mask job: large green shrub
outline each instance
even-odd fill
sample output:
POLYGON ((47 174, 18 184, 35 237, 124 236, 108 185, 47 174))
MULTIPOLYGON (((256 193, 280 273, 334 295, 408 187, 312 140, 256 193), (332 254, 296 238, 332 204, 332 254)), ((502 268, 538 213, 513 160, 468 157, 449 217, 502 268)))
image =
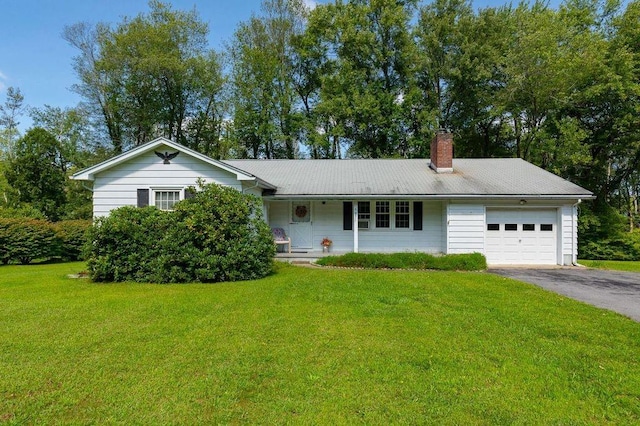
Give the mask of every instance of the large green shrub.
POLYGON ((34 259, 48 259, 54 254, 55 246, 55 234, 50 223, 44 220, 34 219, 16 219, 0 218, 0 261, 5 264, 11 261, 16 260, 23 264, 28 264, 34 259))
POLYGON ((92 279, 96 281, 148 281, 153 271, 154 263, 161 252, 162 242, 167 230, 170 219, 170 213, 161 211, 153 207, 138 208, 132 207, 122 207, 111 212, 110 216, 97 219, 89 232, 88 266, 92 279))
POLYGON ((187 282, 195 281, 214 282, 253 279, 265 276, 271 271, 275 249, 270 229, 261 217, 260 204, 257 197, 243 194, 232 188, 211 184, 202 187, 193 198, 178 203, 173 212, 162 212, 153 207, 141 208, 126 207, 112 211, 111 216, 98 219, 90 232, 89 269, 92 279, 96 281, 187 282))
POLYGON ((56 237, 56 244, 55 255, 65 261, 74 261, 82 259, 83 250, 86 245, 88 236, 88 231, 91 225, 91 221, 87 220, 68 220, 57 222, 52 224, 56 237))

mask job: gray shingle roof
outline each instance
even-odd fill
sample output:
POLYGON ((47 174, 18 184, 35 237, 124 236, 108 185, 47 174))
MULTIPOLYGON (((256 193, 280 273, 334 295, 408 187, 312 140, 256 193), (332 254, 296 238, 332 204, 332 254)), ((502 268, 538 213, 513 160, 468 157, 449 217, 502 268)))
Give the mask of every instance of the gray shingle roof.
POLYGON ((448 196, 474 197, 481 196, 507 197, 518 196, 541 197, 591 198, 591 192, 521 159, 453 159, 454 172, 449 174, 438 174, 429 168, 429 160, 423 159, 312 160, 231 160, 223 161, 229 165, 254 175, 277 187, 274 197, 319 196, 376 196, 399 197, 404 195, 433 197, 448 196))

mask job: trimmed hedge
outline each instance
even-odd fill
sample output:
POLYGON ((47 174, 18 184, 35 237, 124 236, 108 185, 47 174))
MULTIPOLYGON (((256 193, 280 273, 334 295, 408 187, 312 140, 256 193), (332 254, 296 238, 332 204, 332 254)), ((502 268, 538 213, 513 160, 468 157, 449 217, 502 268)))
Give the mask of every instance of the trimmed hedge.
POLYGON ((86 244, 86 232, 90 226, 90 221, 65 221, 54 223, 39 219, 17 218, 0 218, 0 261, 4 264, 16 261, 26 265, 35 259, 50 259, 56 257, 71 261, 80 259, 83 246, 86 244))
POLYGON ((394 253, 390 254, 372 253, 349 253, 341 256, 331 256, 322 258, 317 261, 317 264, 325 266, 352 267, 375 269, 393 269, 446 270, 457 270, 472 271, 485 270, 487 267, 486 259, 481 253, 463 254, 455 254, 436 256, 424 253, 394 253))
POLYGON ((49 222, 37 219, 0 219, 0 260, 5 264, 16 260, 23 264, 28 264, 34 259, 49 258, 53 255, 55 244, 55 234, 49 222))
POLYGON ((173 282, 215 282, 254 279, 264 277, 272 271, 275 246, 269 227, 261 218, 261 205, 257 197, 243 194, 232 188, 209 184, 201 187, 194 197, 179 202, 171 212, 161 211, 152 206, 143 208, 125 207, 112 211, 110 216, 98 219, 90 232, 90 243, 88 265, 90 277, 95 281, 127 281, 164 283, 173 282))
POLYGON ((68 220, 53 223, 52 227, 56 235, 56 244, 54 252, 55 257, 59 257, 62 261, 74 261, 84 259, 83 252, 85 250, 88 239, 88 232, 92 222, 89 220, 68 220))

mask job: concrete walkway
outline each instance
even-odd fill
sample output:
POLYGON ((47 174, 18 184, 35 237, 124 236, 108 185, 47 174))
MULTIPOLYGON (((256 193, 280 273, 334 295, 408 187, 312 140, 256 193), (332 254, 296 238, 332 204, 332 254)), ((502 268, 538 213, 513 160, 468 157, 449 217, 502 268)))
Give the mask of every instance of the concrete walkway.
POLYGON ((588 268, 571 267, 547 269, 541 268, 491 268, 488 272, 534 284, 546 289, 592 305, 614 311, 640 322, 640 273, 601 270, 588 268))

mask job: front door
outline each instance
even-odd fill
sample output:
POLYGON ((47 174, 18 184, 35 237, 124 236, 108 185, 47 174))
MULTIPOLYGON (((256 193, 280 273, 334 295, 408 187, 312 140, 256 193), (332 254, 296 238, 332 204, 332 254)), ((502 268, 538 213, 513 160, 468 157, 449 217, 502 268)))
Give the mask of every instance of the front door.
POLYGON ((291 202, 291 208, 290 233, 292 248, 304 249, 308 249, 312 248, 312 233, 311 210, 311 203, 307 201, 305 202, 291 202))

